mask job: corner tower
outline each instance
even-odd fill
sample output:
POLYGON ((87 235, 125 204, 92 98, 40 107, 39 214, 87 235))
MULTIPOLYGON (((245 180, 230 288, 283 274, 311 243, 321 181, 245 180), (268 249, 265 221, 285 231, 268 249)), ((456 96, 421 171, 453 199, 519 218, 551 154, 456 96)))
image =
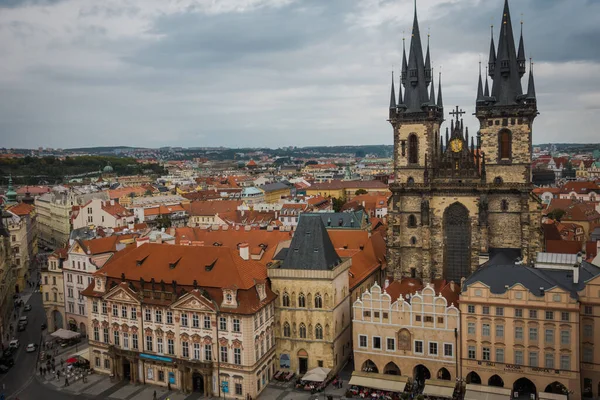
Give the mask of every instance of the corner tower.
POLYGON ((497 51, 495 48, 492 27, 488 73, 492 80, 491 94, 478 91, 475 114, 480 123, 480 137, 481 149, 486 157, 488 182, 498 184, 520 184, 531 185, 532 124, 538 113, 532 73, 530 70, 529 85, 531 93, 523 93, 521 80, 526 71, 526 64, 522 24, 518 51, 515 44, 508 0, 505 0, 497 51))
POLYGON ((441 85, 438 92, 438 98, 436 102, 431 61, 428 37, 426 56, 424 59, 416 7, 415 8, 414 18, 408 59, 403 39, 403 52, 402 69, 399 89, 398 102, 395 102, 394 82, 392 82, 392 90, 389 113, 389 120, 394 130, 394 173, 396 182, 405 183, 409 182, 422 183, 426 180, 427 163, 438 150, 440 126, 443 121, 443 111, 441 91, 441 85))

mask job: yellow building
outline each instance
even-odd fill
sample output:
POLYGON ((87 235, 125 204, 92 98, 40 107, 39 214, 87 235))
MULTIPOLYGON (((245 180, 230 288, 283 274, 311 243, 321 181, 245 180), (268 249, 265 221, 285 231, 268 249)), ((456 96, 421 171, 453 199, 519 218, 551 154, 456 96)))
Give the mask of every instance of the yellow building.
POLYGON ((264 201, 267 203, 276 203, 280 202, 283 197, 290 197, 291 191, 289 186, 280 182, 276 182, 278 183, 274 183, 263 185, 258 188, 264 192, 264 201))
POLYGON ((14 215, 5 211, 0 207, 1 220, 0 221, 0 336, 0 340, 4 340, 9 332, 9 327, 14 306, 14 301, 13 296, 15 292, 15 286, 17 279, 17 272, 14 266, 14 259, 12 254, 11 237, 8 231, 8 226, 14 215))
POLYGON ((40 245, 56 248, 66 245, 68 242, 71 229, 70 218, 70 214, 72 207, 71 199, 68 193, 53 191, 36 197, 34 202, 38 216, 39 236, 40 245))
POLYGON ((544 397, 550 392, 554 399, 581 399, 581 370, 585 367, 588 386, 597 385, 599 377, 592 364, 595 354, 593 350, 594 309, 592 297, 598 298, 597 285, 600 280, 600 268, 588 263, 577 260, 577 256, 539 253, 534 267, 515 262, 515 257, 500 253, 492 258, 488 263, 464 281, 460 301, 462 332, 461 358, 462 376, 467 384, 507 388, 521 395, 544 397), (586 362, 582 363, 581 350, 587 351, 586 362), (584 334, 581 330, 582 323, 589 326, 584 334))
POLYGON ((388 186, 384 183, 376 180, 362 181, 352 181, 332 180, 328 182, 318 183, 312 185, 306 189, 306 196, 319 196, 335 198, 350 201, 355 196, 358 190, 363 190, 368 193, 385 192, 389 190, 388 186))
POLYGON ((339 258, 319 216, 303 216, 300 220, 289 248, 276 256, 276 260, 267 270, 273 289, 278 296, 275 307, 277 354, 280 368, 302 374, 313 368, 320 367, 330 368, 335 372, 343 366, 352 349, 349 279, 349 270, 353 260, 339 258))
POLYGON ((35 258, 38 252, 38 229, 37 224, 36 211, 33 206, 24 203, 20 203, 9 208, 8 212, 15 215, 8 228, 11 238, 11 245, 13 249, 13 254, 15 266, 17 270, 17 280, 15 288, 15 292, 20 292, 27 286, 27 282, 29 278, 29 270, 31 263, 35 262, 35 258))
POLYGON ((419 280, 406 278, 401 281, 385 282, 383 288, 376 284, 362 294, 353 304, 353 339, 355 372, 350 383, 374 389, 383 389, 382 380, 402 393, 405 382, 411 381, 425 389, 424 393, 438 393, 442 391, 451 397, 454 392, 458 374, 458 334, 460 330, 460 318, 457 303, 459 288, 457 284, 441 281, 424 287, 419 280), (400 381, 396 376, 404 376, 400 381))
POLYGON ((41 286, 42 300, 45 312, 49 332, 53 332, 58 329, 65 329, 65 304, 63 274, 63 264, 67 262, 69 248, 65 247, 57 250, 48 256, 47 264, 43 265, 41 271, 41 276, 42 284, 41 286))

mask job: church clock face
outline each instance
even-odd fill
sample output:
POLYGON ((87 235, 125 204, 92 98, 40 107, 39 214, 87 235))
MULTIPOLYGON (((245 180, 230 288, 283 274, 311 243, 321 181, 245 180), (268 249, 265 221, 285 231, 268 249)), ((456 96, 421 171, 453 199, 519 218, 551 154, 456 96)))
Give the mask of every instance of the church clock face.
POLYGON ((452 152, 457 153, 461 151, 463 147, 463 144, 461 140, 459 139, 455 139, 450 142, 450 147, 452 152))

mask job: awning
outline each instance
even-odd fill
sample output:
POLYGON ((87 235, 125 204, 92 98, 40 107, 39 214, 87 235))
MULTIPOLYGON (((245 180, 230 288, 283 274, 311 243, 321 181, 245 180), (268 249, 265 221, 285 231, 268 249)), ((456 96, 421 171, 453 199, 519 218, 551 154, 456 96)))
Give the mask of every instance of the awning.
POLYGON ((348 385, 354 385, 374 389, 400 393, 404 391, 408 378, 407 376, 387 375, 372 373, 357 372, 354 371, 348 385))
POLYGON ((87 360, 89 357, 89 348, 86 348, 70 356, 73 357, 78 357, 83 358, 87 360))
POLYGON ((61 328, 51 334, 52 337, 63 339, 70 339, 75 338, 80 336, 80 333, 69 330, 63 329, 61 328))
POLYGON ((558 394, 543 392, 539 392, 538 394, 539 400, 567 400, 569 396, 562 394, 558 394))
POLYGON ((437 397, 452 398, 455 390, 456 383, 451 381, 433 379, 429 379, 425 381, 425 386, 423 391, 423 395, 437 397))
POLYGON ((479 385, 471 384, 467 384, 466 389, 464 400, 511 400, 511 390, 507 388, 496 387, 492 386, 479 385))
POLYGON ((304 381, 319 382, 324 382, 327 378, 328 375, 331 370, 332 369, 321 367, 317 367, 307 372, 307 373, 300 379, 304 381))

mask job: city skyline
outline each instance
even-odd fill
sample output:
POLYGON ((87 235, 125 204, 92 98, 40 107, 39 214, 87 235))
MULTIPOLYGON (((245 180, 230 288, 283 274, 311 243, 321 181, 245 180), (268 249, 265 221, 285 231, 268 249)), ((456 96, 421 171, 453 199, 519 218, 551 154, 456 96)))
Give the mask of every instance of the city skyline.
MULTIPOLYGON (((91 1, 13 0, 0 12, 0 46, 5 54, 0 90, 7 100, 0 104, 0 129, 3 147, 79 147, 120 145, 138 147, 184 146, 265 147, 356 144, 392 144, 392 133, 386 121, 391 68, 399 72, 403 35, 409 44, 413 7, 412 0, 376 1, 317 1, 267 0, 206 2, 189 0, 174 4, 157 1, 105 2, 100 6, 91 1)), ((519 17, 523 13, 526 56, 534 59, 539 111, 543 114, 534 125, 533 142, 593 142, 599 93, 594 82, 600 54, 593 42, 600 6, 590 1, 572 2, 529 0, 510 3, 516 35, 519 17), (570 26, 569 32, 560 32, 560 26, 570 26)), ((475 132, 478 127, 474 112, 479 62, 486 66, 489 41, 489 27, 493 22, 497 38, 502 1, 461 0, 449 4, 440 0, 419 0, 418 7, 423 43, 430 31, 436 87, 440 68, 446 108, 457 104, 467 112, 465 123, 475 132)))

